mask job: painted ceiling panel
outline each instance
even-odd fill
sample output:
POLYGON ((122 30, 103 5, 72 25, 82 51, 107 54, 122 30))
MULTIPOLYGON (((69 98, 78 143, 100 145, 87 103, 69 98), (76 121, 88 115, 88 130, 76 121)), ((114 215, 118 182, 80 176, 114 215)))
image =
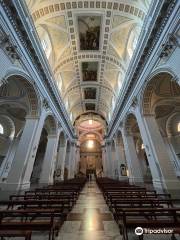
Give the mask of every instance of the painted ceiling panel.
POLYGON ((28 7, 41 41, 42 46, 53 70, 59 91, 63 98, 68 111, 73 115, 73 120, 80 114, 93 110, 104 116, 109 122, 109 113, 113 98, 115 101, 123 83, 124 76, 136 45, 138 36, 141 31, 137 30, 131 31, 137 26, 142 26, 143 21, 148 9, 151 0, 138 0, 134 1, 130 0, 125 1, 121 0, 101 0, 97 1, 93 0, 81 0, 77 1, 71 0, 26 0, 28 7), (66 103, 68 98, 68 106, 66 103))

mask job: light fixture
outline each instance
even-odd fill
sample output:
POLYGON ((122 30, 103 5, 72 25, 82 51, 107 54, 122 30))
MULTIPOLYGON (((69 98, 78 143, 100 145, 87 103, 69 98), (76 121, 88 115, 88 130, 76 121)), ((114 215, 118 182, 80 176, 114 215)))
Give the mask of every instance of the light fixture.
POLYGON ((142 142, 141 149, 144 149, 145 147, 143 143, 142 142))
POLYGON ((94 144, 94 141, 92 140, 88 140, 88 146, 87 144, 88 148, 93 148, 94 144))
POLYGON ((88 121, 89 125, 92 125, 93 123, 92 119, 91 119, 88 121))

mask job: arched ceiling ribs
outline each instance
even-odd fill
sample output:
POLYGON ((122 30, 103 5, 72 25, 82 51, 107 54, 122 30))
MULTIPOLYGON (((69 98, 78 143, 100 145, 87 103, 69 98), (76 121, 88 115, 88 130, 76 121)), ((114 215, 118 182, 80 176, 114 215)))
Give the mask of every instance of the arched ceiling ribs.
MULTIPOLYGON (((69 86, 67 90, 66 90, 64 95, 63 96, 64 99, 67 95, 71 96, 72 95, 74 91, 76 91, 81 87, 85 88, 86 87, 92 87, 92 83, 85 83, 77 84, 77 83, 73 85, 74 82, 73 81, 71 82, 72 86, 69 86)), ((117 95, 113 88, 112 88, 108 82, 105 82, 105 85, 98 83, 94 84, 96 83, 93 83, 93 87, 100 87, 108 91, 115 97, 117 97, 117 95)))
POLYGON ((107 105, 104 101, 103 103, 100 99, 99 104, 99 108, 101 108, 102 107, 104 111, 104 108, 109 111, 110 109, 110 105, 107 105))
POLYGON ((72 86, 70 86, 66 89, 64 94, 63 97, 64 99, 67 95, 71 96, 76 90, 79 94, 79 88, 80 88, 79 84, 76 83, 72 86))
MULTIPOLYGON (((137 23, 137 19, 129 19, 129 21, 124 22, 117 26, 113 28, 112 27, 111 33, 116 32, 114 31, 118 31, 122 28, 125 28, 126 27, 130 24, 132 24, 137 23)), ((140 22, 139 20, 138 22, 140 22)))
POLYGON ((61 31, 65 33, 68 33, 68 30, 63 28, 63 27, 60 26, 54 23, 52 23, 45 21, 47 22, 42 23, 44 24, 48 27, 53 28, 55 30, 61 31))
MULTIPOLYGON (((70 42, 68 42, 66 46, 65 44, 65 47, 61 50, 57 56, 57 64, 60 60, 61 55, 65 52, 66 49, 70 47, 70 42)), ((55 67, 56 69, 56 65, 57 65, 56 63, 55 67)), ((64 71, 64 70, 63 69, 63 71, 64 71)), ((72 71, 72 70, 71 69, 71 71, 72 71)))
POLYGON ((35 21, 34 21, 36 25, 42 24, 49 20, 53 18, 62 17, 66 16, 63 14, 65 13, 56 12, 58 13, 55 13, 48 15, 41 16, 41 18, 39 18, 35 21))
POLYGON ((54 49, 52 37, 49 32, 48 29, 47 29, 45 24, 39 24, 39 26, 43 28, 43 29, 47 34, 51 45, 52 51, 53 53, 54 51, 54 49))
POLYGON ((99 143, 100 142, 104 141, 103 140, 102 136, 98 131, 92 130, 88 130, 90 131, 83 131, 79 136, 79 140, 80 142, 84 140, 84 141, 88 139, 95 139, 97 140, 98 137, 99 143), (90 138, 86 135, 91 134, 95 135, 95 137, 93 137, 90 138), (96 135, 97 137, 96 139, 96 137, 96 135))
POLYGON ((75 116, 81 111, 86 113, 86 109, 100 111, 107 117, 112 104, 112 97, 114 101, 118 98, 117 86, 120 90, 120 83, 118 86, 118 80, 124 81, 124 76, 127 69, 130 58, 125 59, 125 54, 129 35, 128 31, 133 24, 141 24, 145 16, 146 8, 141 0, 132 1, 128 0, 124 2, 123 0, 106 0, 102 1, 90 0, 85 1, 80 0, 76 1, 72 0, 44 0, 36 0, 35 8, 32 6, 31 12, 36 27, 39 25, 44 25, 51 35, 54 55, 54 62, 52 68, 57 81, 62 78, 62 83, 57 84, 64 100, 69 99, 70 112, 75 116), (92 42, 87 40, 87 35, 89 31, 95 37, 92 42), (80 23, 84 22, 84 34, 81 30, 80 23), (83 34, 86 42, 83 48, 83 34), (113 33, 118 33, 117 35, 113 37, 113 33), (86 99, 91 97, 91 100, 86 99), (120 48, 118 45, 120 42, 120 48), (115 41, 113 42, 114 37, 115 41))
POLYGON ((141 27, 135 23, 133 24, 132 24, 131 28, 128 34, 127 39, 125 46, 126 51, 127 49, 128 44, 131 34, 132 34, 132 30, 133 32, 136 27, 141 27))
POLYGON ((81 106, 82 108, 83 105, 83 103, 80 98, 79 100, 73 103, 69 110, 71 112, 73 112, 73 109, 76 107, 81 106))
MULTIPOLYGON (((106 57, 102 56, 100 55, 102 54, 82 54, 78 52, 78 54, 77 58, 82 61, 89 61, 90 58, 92 60, 90 61, 95 61, 103 60, 107 63, 109 63, 115 66, 121 70, 121 71, 125 71, 126 69, 125 64, 122 59, 118 59, 118 58, 109 54, 106 54, 106 57)), ((59 64, 55 67, 54 72, 56 73, 61 67, 66 65, 70 63, 71 61, 74 64, 75 57, 73 56, 67 56, 69 57, 62 58, 62 60, 57 63, 59 64)))
MULTIPOLYGON (((72 85, 75 83, 76 83, 76 78, 74 77, 69 83, 66 89, 64 89, 65 91, 64 93, 62 92, 63 99, 64 98, 67 96, 66 92, 67 92, 67 88, 68 90, 71 86, 72 85)), ((78 87, 77 88, 78 90, 78 87)))

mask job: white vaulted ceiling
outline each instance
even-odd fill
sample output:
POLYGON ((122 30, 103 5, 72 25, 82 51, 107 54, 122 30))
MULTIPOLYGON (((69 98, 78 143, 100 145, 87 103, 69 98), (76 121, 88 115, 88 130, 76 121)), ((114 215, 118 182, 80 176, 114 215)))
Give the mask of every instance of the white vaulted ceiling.
POLYGON ((108 122, 112 112, 123 82, 133 52, 146 14, 151 0, 120 0, 116 1, 112 0, 92 0, 88 1, 84 0, 78 1, 72 0, 26 0, 27 4, 36 28, 39 35, 42 46, 45 52, 55 77, 58 88, 73 121, 84 112, 95 112, 102 115, 108 122), (89 103, 89 110, 85 104, 89 103), (86 34, 89 30, 90 35, 86 34), (84 66, 81 62, 85 62, 84 66), (97 68, 97 75, 95 74, 97 68))

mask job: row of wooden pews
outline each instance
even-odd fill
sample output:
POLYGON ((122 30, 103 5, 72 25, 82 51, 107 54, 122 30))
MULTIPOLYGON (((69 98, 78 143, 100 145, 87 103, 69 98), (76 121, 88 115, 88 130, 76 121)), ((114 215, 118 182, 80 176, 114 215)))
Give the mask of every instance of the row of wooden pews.
POLYGON ((63 223, 66 219, 67 215, 72 208, 76 202, 81 191, 86 181, 86 178, 78 178, 69 180, 42 188, 38 188, 31 191, 27 191, 21 195, 11 195, 8 200, 0 201, 0 236, 2 240, 5 237, 22 237, 26 240, 30 240, 33 232, 48 232, 48 240, 53 240, 58 233, 59 230, 63 223))
MULTIPOLYGON (((175 233, 180 234, 180 209, 175 206, 180 203, 180 199, 173 199, 170 194, 159 194, 154 190, 149 190, 143 187, 132 185, 127 182, 122 182, 114 180, 107 178, 98 178, 97 183, 103 194, 105 200, 113 214, 115 220, 119 226, 120 232, 123 236, 123 240, 128 240, 128 233, 133 231, 133 233, 138 226, 144 229, 143 233, 147 233, 148 229, 152 229, 160 231, 159 229, 163 229, 161 233, 167 233, 163 228, 167 228, 172 240, 176 240, 175 233)), ((139 235, 139 239, 143 239, 143 235, 139 235)), ((158 239, 158 234, 155 239, 158 239)))

